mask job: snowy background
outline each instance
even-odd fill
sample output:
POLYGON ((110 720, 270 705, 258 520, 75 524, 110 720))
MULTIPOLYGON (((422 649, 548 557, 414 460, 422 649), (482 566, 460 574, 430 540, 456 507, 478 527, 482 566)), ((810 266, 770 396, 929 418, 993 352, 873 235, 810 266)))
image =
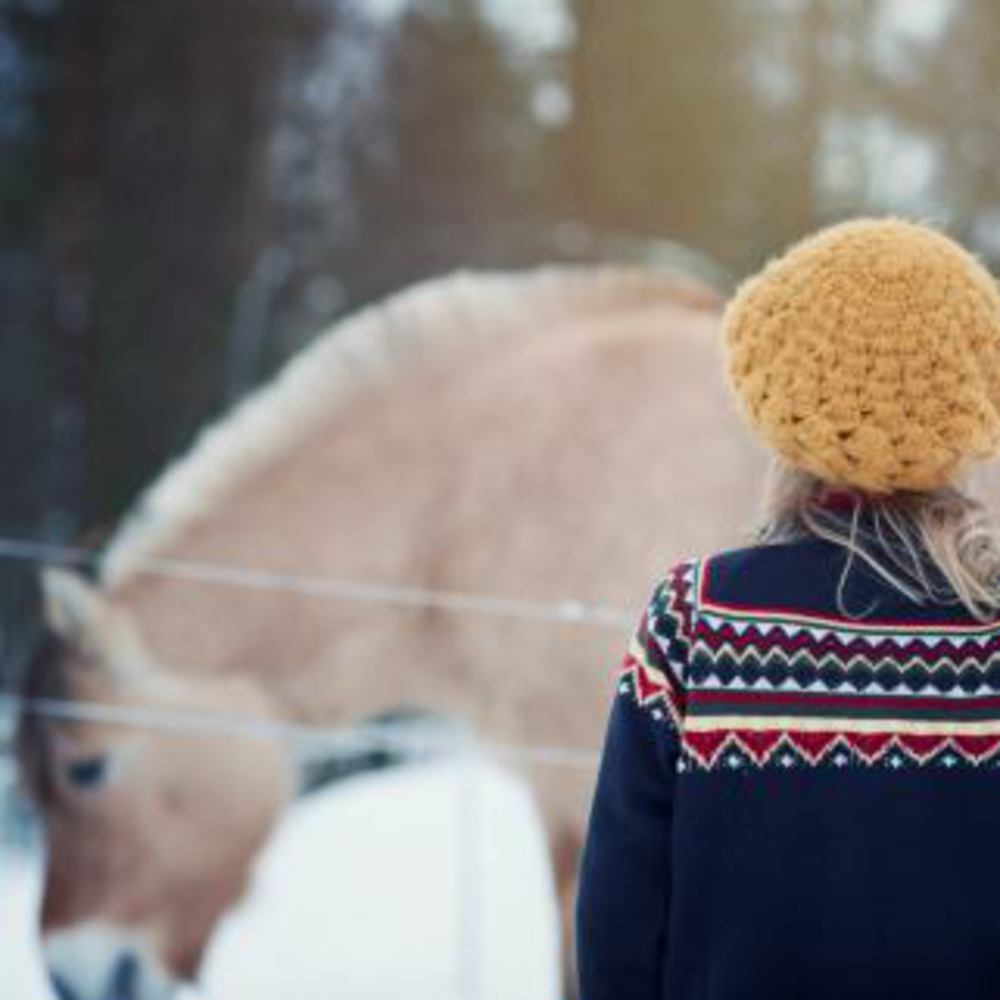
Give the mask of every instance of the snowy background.
MULTIPOLYGON (((1000 6, 989 0, 758 0, 754 3, 556 0, 3 0, 0 14, 0 539, 97 546, 163 465, 188 447, 200 428, 268 378, 331 323, 349 311, 419 279, 458 267, 520 268, 551 260, 678 262, 724 289, 801 233, 849 214, 900 213, 940 222, 996 269, 1000 264, 1000 143, 998 128, 1000 6)), ((537 815, 520 779, 487 760, 474 766, 445 760, 354 779, 307 797, 290 813, 259 866, 253 892, 212 944, 202 1000, 351 997, 402 1000, 530 1000, 557 996, 556 908, 537 815)), ((0 1000, 47 998, 33 933, 40 859, 13 823, 0 827, 0 1000)), ((0 560, 0 693, 17 690, 38 614, 36 566, 0 560)))
MULTIPOLYGON (((0 500, 0 533, 60 542, 103 536, 168 458, 182 451, 205 422, 273 374, 283 362, 344 313, 426 276, 459 267, 522 267, 550 260, 651 260, 682 246, 703 275, 728 284, 805 231, 848 214, 899 212, 939 221, 991 263, 1000 262, 1000 145, 996 125, 1000 7, 986 0, 759 0, 755 3, 558 0, 111 0, 6 0, 0 6, 0 330, 0 462, 7 476, 0 500)), ((0 681, 16 682, 18 649, 34 618, 33 589, 24 569, 0 562, 0 681)))
MULTIPOLYGON (((482 757, 410 765, 350 779, 305 797, 289 812, 260 859, 248 898, 222 925, 210 947, 201 988, 184 993, 183 1000, 328 1000, 332 997, 377 1000, 557 1000, 559 977, 557 912, 543 833, 529 792, 517 776, 482 757)), ((40 858, 37 852, 10 844, 0 848, 0 996, 5 1000, 51 1000, 36 941, 34 919, 39 890, 40 858)))

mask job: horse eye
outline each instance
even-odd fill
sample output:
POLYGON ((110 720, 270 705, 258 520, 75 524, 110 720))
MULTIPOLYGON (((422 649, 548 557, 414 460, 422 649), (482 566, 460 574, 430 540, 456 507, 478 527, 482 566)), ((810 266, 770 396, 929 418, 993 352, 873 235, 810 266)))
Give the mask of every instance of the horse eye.
POLYGON ((66 776, 70 784, 78 788, 90 790, 97 788, 104 782, 108 769, 106 756, 101 755, 74 761, 66 766, 66 776))

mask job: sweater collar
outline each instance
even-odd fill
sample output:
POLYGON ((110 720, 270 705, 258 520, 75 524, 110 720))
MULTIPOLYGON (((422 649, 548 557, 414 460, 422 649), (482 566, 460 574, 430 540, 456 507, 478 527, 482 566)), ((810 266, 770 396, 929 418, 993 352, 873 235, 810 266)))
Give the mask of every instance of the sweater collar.
POLYGON ((822 508, 843 513, 852 513, 857 506, 865 507, 866 496, 858 491, 843 487, 823 485, 815 496, 815 503, 822 508))

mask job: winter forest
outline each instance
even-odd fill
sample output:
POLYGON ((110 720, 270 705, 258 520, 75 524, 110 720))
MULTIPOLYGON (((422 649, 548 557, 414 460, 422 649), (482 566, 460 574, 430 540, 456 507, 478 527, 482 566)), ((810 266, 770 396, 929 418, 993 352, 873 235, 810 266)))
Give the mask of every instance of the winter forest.
POLYGON ((996 272, 1000 265, 1000 5, 976 0, 0 0, 0 790, 0 1000, 34 1000, 52 989, 65 1000, 269 1000, 276 996, 466 1000, 569 1000, 565 932, 582 806, 592 781, 609 674, 653 566, 709 543, 743 513, 760 455, 730 436, 712 347, 721 303, 743 277, 807 231, 851 215, 897 214, 943 226, 996 272), (191 449, 202 456, 181 478, 206 511, 169 480, 159 502, 182 527, 136 545, 126 519, 146 487, 191 449), (123 959, 94 928, 137 872, 147 878, 123 959), (87 933, 46 939, 50 897, 62 889, 87 933), (643 273, 611 302, 565 277, 643 273), (410 369, 397 359, 430 343, 459 360, 410 369), (459 272, 442 290, 386 299, 416 283, 459 272), (496 753, 451 760, 439 744, 469 750, 483 734, 496 753), (63 561, 74 571, 40 588, 38 565, 63 561), (38 824, 18 772, 49 811, 38 824), (175 576, 142 577, 164 552, 175 576), (101 885, 59 886, 100 867, 101 885), (186 868, 158 864, 207 845, 186 868), (203 430, 233 411, 229 436, 203 430), (547 688, 542 665, 574 680, 547 688), (106 814, 93 806, 106 784, 115 796, 106 814), (564 347, 592 319, 594 339, 564 347), (172 944, 154 955, 148 926, 172 944), (8 942, 17 991, 4 977, 8 942))
MULTIPOLYGON (((163 462, 188 444, 197 427, 245 393, 338 315, 410 281, 460 266, 518 266, 542 260, 648 258, 683 246, 724 286, 802 230, 847 212, 898 210, 940 220, 990 260, 1000 259, 1000 174, 997 170, 1000 12, 984 0, 759 0, 755 3, 570 0, 145 0, 5 0, 0 8, 0 378, 0 447, 5 475, 0 521, 7 534, 52 540, 99 539, 163 462)), ((25 600, 20 567, 2 566, 6 602, 25 600)))

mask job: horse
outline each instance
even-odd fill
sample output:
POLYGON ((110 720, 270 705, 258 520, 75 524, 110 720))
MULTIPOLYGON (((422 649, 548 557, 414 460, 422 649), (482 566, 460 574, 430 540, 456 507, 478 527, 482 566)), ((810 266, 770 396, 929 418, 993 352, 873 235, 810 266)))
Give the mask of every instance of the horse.
MULTIPOLYGON (((486 745, 598 748, 629 626, 665 569, 680 557, 743 540, 765 459, 745 434, 720 373, 718 293, 679 271, 644 266, 548 266, 520 272, 455 273, 415 285, 338 322, 216 424, 152 483, 104 549, 94 581, 67 569, 47 568, 41 581, 47 636, 27 677, 31 692, 69 701, 276 723, 347 726, 399 707, 461 718, 486 745), (367 600, 322 586, 327 580, 358 581, 372 592, 472 595, 473 601, 367 600), (618 609, 624 617, 581 616, 521 613, 526 607, 559 610, 570 598, 589 609, 618 609)), ((220 730, 120 725, 102 718, 53 719, 26 712, 21 722, 21 771, 40 814, 49 850, 39 927, 47 965, 61 997, 95 1000, 111 990, 134 1000, 159 1000, 195 977, 214 927, 245 891, 253 860, 296 790, 295 759, 285 742, 220 730)), ((569 942, 571 904, 593 773, 539 758, 522 766, 545 824, 569 942)))

